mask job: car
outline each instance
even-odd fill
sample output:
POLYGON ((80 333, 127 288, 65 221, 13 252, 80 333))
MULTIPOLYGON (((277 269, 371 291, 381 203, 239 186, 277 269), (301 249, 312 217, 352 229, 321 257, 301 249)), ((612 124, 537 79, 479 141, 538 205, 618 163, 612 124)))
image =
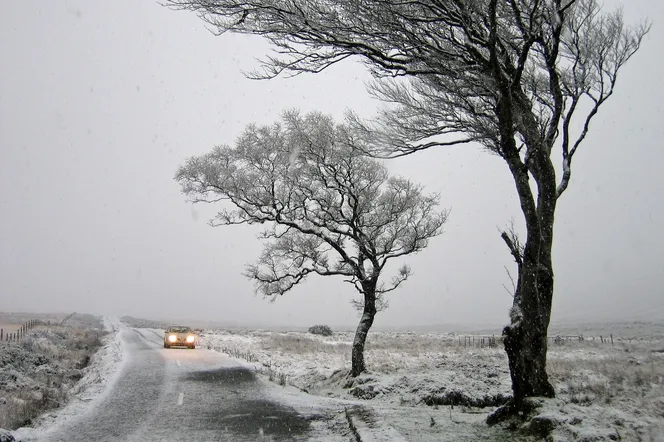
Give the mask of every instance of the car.
POLYGON ((191 349, 195 349, 197 341, 197 336, 191 328, 187 326, 170 326, 165 330, 164 339, 164 348, 170 348, 176 346, 180 346, 187 347, 191 349))

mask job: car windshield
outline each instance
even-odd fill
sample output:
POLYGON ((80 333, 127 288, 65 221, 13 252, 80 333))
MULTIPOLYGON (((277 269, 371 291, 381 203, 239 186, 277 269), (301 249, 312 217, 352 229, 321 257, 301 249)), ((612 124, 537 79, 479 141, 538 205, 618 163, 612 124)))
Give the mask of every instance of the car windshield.
POLYGON ((171 333, 187 333, 191 332, 191 329, 188 327, 171 327, 170 330, 171 333))

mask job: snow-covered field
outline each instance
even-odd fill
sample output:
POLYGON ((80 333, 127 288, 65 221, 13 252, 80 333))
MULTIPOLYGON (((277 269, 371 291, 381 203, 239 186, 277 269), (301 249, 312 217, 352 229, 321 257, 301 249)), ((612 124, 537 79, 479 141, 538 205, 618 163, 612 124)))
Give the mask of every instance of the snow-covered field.
MULTIPOLYGON (((366 356, 369 371, 355 380, 348 377, 352 332, 339 332, 327 337, 297 332, 207 330, 200 335, 199 346, 222 352, 245 361, 272 382, 288 404, 303 400, 300 390, 340 405, 346 410, 334 420, 340 426, 350 424, 362 441, 533 441, 537 440, 564 441, 664 441, 664 333, 637 333, 631 325, 625 338, 614 334, 613 341, 593 336, 584 329, 585 340, 573 339, 550 345, 548 370, 557 392, 557 399, 537 400, 538 409, 523 421, 488 427, 486 416, 510 396, 510 381, 506 357, 500 343, 494 346, 476 336, 474 347, 470 338, 450 333, 374 332, 369 334, 366 356)), ((102 338, 102 346, 70 386, 65 406, 34 419, 31 428, 23 427, 13 433, 20 439, 34 440, 46 430, 61 425, 103 397, 103 392, 115 379, 123 360, 123 349, 117 331, 123 325, 117 320, 104 323, 108 334, 102 338)), ((4 364, 5 378, 13 380, 12 388, 28 382, 20 368, 4 364)), ((30 345, 38 345, 45 338, 34 335, 30 345)), ((565 330, 569 335, 581 333, 565 330)))
POLYGON ((83 342, 83 336, 70 336, 83 326, 82 322, 86 322, 85 328, 90 326, 89 318, 74 318, 68 330, 58 327, 44 327, 29 331, 27 338, 19 345, 11 345, 12 353, 0 366, 0 377, 8 381, 1 388, 9 398, 4 398, 7 402, 12 401, 7 410, 20 410, 20 405, 30 403, 19 397, 21 392, 27 387, 42 398, 50 396, 44 393, 50 392, 48 383, 63 373, 75 373, 68 384, 57 385, 57 402, 44 408, 52 410, 30 420, 30 426, 24 426, 12 432, 18 440, 24 439, 37 440, 44 431, 62 424, 86 409, 90 403, 98 400, 104 389, 114 378, 123 359, 123 351, 117 331, 121 323, 105 318, 102 326, 107 333, 101 338, 100 345, 84 367, 69 369, 68 366, 78 362, 67 359, 73 354, 60 348, 58 342, 54 341, 54 335, 62 335, 64 341, 83 342), (53 360, 48 360, 43 351, 31 351, 36 348, 46 350, 46 354, 59 355, 53 360))
POLYGON ((488 413, 504 402, 511 393, 507 359, 501 345, 490 347, 464 346, 465 339, 450 333, 371 332, 368 339, 366 357, 369 372, 354 380, 347 377, 353 333, 342 332, 326 337, 299 332, 237 331, 208 330, 201 336, 199 345, 249 361, 260 372, 278 384, 292 385, 311 394, 361 402, 365 411, 374 415, 369 420, 387 422, 408 441, 460 440, 541 440, 542 434, 550 434, 550 440, 563 441, 622 440, 645 441, 664 441, 664 342, 658 334, 653 334, 653 339, 624 339, 614 335, 614 344, 587 335, 583 341, 572 340, 550 345, 548 370, 557 392, 557 399, 539 401, 539 408, 526 423, 515 425, 521 430, 514 434, 503 427, 489 427, 484 423, 488 413))

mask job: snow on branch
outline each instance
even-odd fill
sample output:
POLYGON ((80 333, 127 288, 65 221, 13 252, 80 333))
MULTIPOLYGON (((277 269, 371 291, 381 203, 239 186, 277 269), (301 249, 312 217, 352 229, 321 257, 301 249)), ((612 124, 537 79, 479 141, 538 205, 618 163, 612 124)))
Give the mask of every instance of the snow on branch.
POLYGON ((440 234, 447 217, 447 211, 439 211, 439 195, 426 195, 422 187, 404 178, 389 177, 386 168, 380 161, 367 157, 354 146, 355 135, 351 126, 334 123, 330 117, 315 112, 302 115, 295 111, 284 112, 280 123, 261 127, 249 125, 233 147, 218 147, 208 154, 191 158, 179 169, 175 177, 190 201, 211 203, 226 202, 234 208, 221 210, 211 222, 214 226, 238 224, 265 224, 269 225, 258 237, 266 242, 263 251, 256 263, 247 266, 245 275, 254 281, 256 292, 271 298, 284 294, 312 274, 323 276, 341 276, 361 293, 370 292, 372 297, 398 288, 412 274, 407 266, 403 267, 387 286, 379 282, 380 274, 388 260, 418 252, 427 246, 430 239, 440 234))

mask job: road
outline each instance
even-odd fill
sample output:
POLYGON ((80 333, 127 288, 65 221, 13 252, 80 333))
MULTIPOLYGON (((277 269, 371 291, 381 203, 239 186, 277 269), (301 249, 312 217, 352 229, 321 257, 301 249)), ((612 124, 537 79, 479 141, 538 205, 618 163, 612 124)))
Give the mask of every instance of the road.
MULTIPOLYGON (((145 442, 154 441, 303 441, 326 440, 341 441, 349 439, 340 435, 328 434, 321 422, 327 420, 326 416, 316 413, 303 414, 270 393, 276 388, 258 379, 250 369, 222 354, 204 349, 163 349, 162 336, 151 330, 123 328, 119 332, 125 347, 125 361, 121 366, 119 375, 96 405, 67 424, 44 435, 44 441, 90 442, 119 441, 145 442)), ((335 412, 327 409, 327 417, 335 412)))

